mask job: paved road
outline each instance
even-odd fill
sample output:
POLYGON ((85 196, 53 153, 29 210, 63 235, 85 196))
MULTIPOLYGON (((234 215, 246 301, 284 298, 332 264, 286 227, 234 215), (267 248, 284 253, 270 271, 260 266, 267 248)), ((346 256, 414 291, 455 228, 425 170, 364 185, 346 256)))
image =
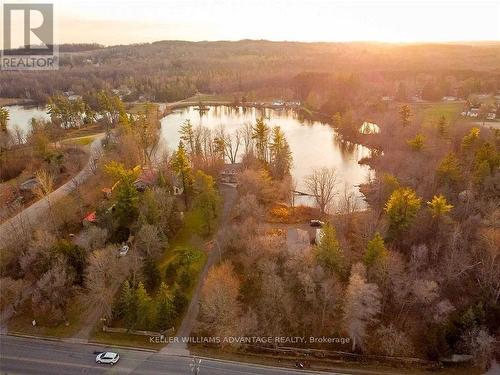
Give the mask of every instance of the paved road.
POLYGON ((61 186, 50 194, 34 203, 15 216, 0 224, 0 243, 9 243, 24 238, 24 233, 30 233, 33 226, 46 222, 47 213, 51 205, 70 193, 80 184, 84 182, 92 173, 92 164, 94 164, 94 159, 98 159, 101 153, 101 143, 104 133, 97 135, 90 147, 90 154, 89 161, 85 167, 74 177, 65 184, 61 186))
MULTIPOLYGON (((24 338, 0 335, 0 374, 40 375, 67 374, 141 374, 148 375, 153 374, 186 375, 191 374, 189 366, 193 360, 189 357, 174 356, 151 352, 135 350, 115 349, 105 346, 68 343, 24 338), (114 366, 96 364, 94 351, 104 351, 113 350, 119 353, 121 358, 119 362, 114 366)), ((276 375, 314 373, 289 369, 206 359, 202 359, 199 375, 244 375, 251 374, 276 375)))

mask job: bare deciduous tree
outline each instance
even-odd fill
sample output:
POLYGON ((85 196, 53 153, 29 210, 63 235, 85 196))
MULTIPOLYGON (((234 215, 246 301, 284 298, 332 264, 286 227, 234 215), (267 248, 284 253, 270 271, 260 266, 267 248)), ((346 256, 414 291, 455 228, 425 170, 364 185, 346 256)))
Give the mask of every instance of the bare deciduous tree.
POLYGON ((124 266, 124 258, 117 259, 116 254, 117 250, 115 246, 110 245, 102 249, 97 250, 89 257, 89 264, 87 268, 85 282, 88 292, 88 296, 89 304, 97 309, 100 309, 100 313, 105 317, 110 317, 112 312, 113 298, 115 294, 122 282, 123 277, 128 273, 124 266))
POLYGON ((89 252, 93 251, 104 246, 108 237, 108 233, 107 230, 96 226, 90 226, 90 227, 81 232, 77 238, 76 242, 80 246, 89 252))
POLYGON ((210 332, 217 336, 232 335, 236 331, 236 327, 240 310, 240 306, 238 301, 239 289, 239 281, 234 273, 232 265, 227 261, 217 266, 212 267, 209 272, 203 287, 202 292, 200 308, 200 318, 202 325, 206 327, 210 332))
POLYGON ((352 350, 355 350, 357 346, 362 346, 366 334, 366 330, 369 325, 377 321, 376 316, 380 313, 381 309, 380 300, 381 296, 377 285, 368 283, 366 281, 365 275, 366 271, 363 265, 357 264, 352 267, 348 288, 347 286, 344 308, 343 306, 345 328, 352 340, 352 350))
POLYGON ((242 138, 242 131, 238 129, 233 134, 227 133, 225 127, 221 125, 216 131, 216 135, 214 140, 216 144, 219 149, 229 160, 231 164, 235 164, 237 160, 237 157, 242 138))
POLYGON ((388 326, 384 325, 381 326, 376 330, 375 335, 378 348, 383 354, 391 356, 407 356, 413 353, 413 349, 411 344, 408 338, 404 333, 399 330, 391 323, 388 326))
POLYGON ((12 306, 15 310, 18 304, 22 301, 23 297, 23 293, 25 289, 29 287, 29 282, 23 279, 19 279, 15 280, 9 277, 3 277, 0 280, 1 289, 0 287, 0 311, 2 311, 9 306, 12 306))
POLYGON ((32 308, 35 318, 40 315, 49 320, 58 322, 65 319, 66 310, 70 295, 73 293, 73 279, 70 273, 67 272, 67 265, 63 262, 57 262, 53 267, 44 274, 36 283, 32 296, 32 308))
POLYGON ((249 122, 248 122, 246 123, 245 123, 241 131, 243 140, 244 148, 245 155, 253 152, 254 150, 253 129, 253 124, 249 122))
POLYGON ((337 171, 333 168, 327 168, 325 167, 320 169, 315 169, 311 175, 306 180, 306 185, 310 194, 314 196, 317 204, 320 209, 321 213, 325 213, 329 205, 331 204, 336 193, 336 188, 338 177, 337 171))
POLYGON ((136 244, 137 248, 141 250, 144 255, 156 259, 161 255, 161 251, 163 247, 163 242, 160 236, 157 226, 148 224, 144 224, 140 229, 137 235, 137 239, 136 244))

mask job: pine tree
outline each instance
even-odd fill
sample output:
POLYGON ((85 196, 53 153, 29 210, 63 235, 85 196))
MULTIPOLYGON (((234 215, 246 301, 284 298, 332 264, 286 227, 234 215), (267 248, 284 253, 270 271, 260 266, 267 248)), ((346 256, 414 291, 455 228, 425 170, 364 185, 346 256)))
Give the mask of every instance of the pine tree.
POLYGON ((453 207, 453 205, 449 204, 444 196, 440 194, 433 197, 433 199, 427 203, 431 212, 432 217, 436 219, 438 219, 448 213, 453 207))
POLYGON ((153 324, 154 318, 154 307, 153 302, 151 298, 147 292, 142 282, 139 283, 135 291, 135 297, 137 305, 137 324, 139 328, 146 329, 151 329, 153 324))
POLYGON ((183 143, 188 146, 188 151, 191 157, 193 157, 195 153, 195 136, 194 132, 193 127, 189 119, 182 124, 179 133, 180 131, 180 138, 183 143))
POLYGON ((405 105, 401 106, 399 113, 401 117, 401 122, 403 127, 406 127, 411 124, 410 123, 411 110, 409 106, 408 105, 405 105))
POLYGON ((176 315, 172 297, 167 285, 163 281, 160 285, 156 298, 156 326, 162 331, 167 329, 173 326, 176 315))
POLYGON ((129 224, 134 222, 138 214, 138 205, 139 197, 138 192, 134 185, 134 182, 137 176, 133 170, 126 169, 121 163, 111 162, 105 166, 106 172, 119 180, 116 188, 115 199, 116 200, 114 214, 119 224, 123 226, 128 226, 129 224))
POLYGON ((420 151, 423 149, 425 142, 425 137, 421 134, 417 134, 413 139, 407 140, 407 144, 415 151, 420 151))
POLYGON ((123 283, 123 284, 120 296, 118 308, 118 315, 124 318, 125 323, 128 329, 134 326, 137 319, 136 301, 135 300, 134 292, 131 287, 128 280, 123 283))
POLYGON ((345 260, 343 251, 336 236, 335 228, 329 224, 325 224, 321 230, 320 242, 315 246, 315 254, 319 264, 335 272, 340 275, 342 274, 345 260))
POLYGON ((463 137, 461 146, 463 151, 466 152, 473 148, 474 145, 479 138, 480 133, 480 129, 476 127, 472 127, 474 128, 471 128, 468 134, 463 137))
POLYGON ((147 290, 152 291, 157 288, 161 281, 161 275, 156 263, 152 257, 148 256, 143 260, 142 272, 144 276, 144 280, 147 290))
POLYGON ((192 174, 190 161, 187 154, 183 143, 180 141, 177 151, 174 154, 171 162, 173 170, 180 176, 182 184, 185 202, 186 208, 188 207, 189 197, 191 193, 192 187, 192 174))
POLYGON ((369 241, 364 255, 363 261, 366 266, 369 267, 382 263, 386 258, 388 254, 384 241, 382 237, 378 231, 372 240, 369 241))
POLYGON ((9 118, 9 111, 7 108, 1 107, 0 108, 0 131, 5 132, 7 132, 7 125, 9 118))
POLYGON ((270 131, 269 126, 265 123, 263 118, 259 118, 261 119, 257 119, 255 126, 253 128, 253 133, 252 137, 255 141, 255 145, 257 150, 257 155, 258 159, 264 162, 268 162, 268 140, 270 131))
POLYGON ((194 202, 194 206, 202 216, 203 220, 202 229, 204 235, 209 235, 212 231, 214 227, 214 223, 217 217, 218 209, 220 201, 219 195, 215 187, 215 183, 212 177, 206 174, 201 171, 197 171, 195 178, 194 187, 195 195, 194 202))
POLYGON ((269 146, 271 159, 270 161, 271 167, 272 172, 274 177, 281 180, 286 176, 290 174, 290 170, 292 163, 292 154, 287 140, 284 133, 279 126, 275 126, 272 131, 272 137, 271 142, 269 146))
POLYGON ((445 115, 441 116, 439 120, 438 119, 437 128, 438 132, 441 137, 446 137, 448 133, 448 125, 445 115))
POLYGON ((442 159, 437 169, 436 173, 440 183, 447 183, 451 185, 455 184, 462 180, 462 173, 459 159, 457 158, 455 154, 451 152, 446 157, 442 159))
POLYGON ((392 193, 385 207, 385 211, 389 218, 390 227, 389 229, 392 235, 396 235, 408 227, 420 208, 421 200, 411 188, 399 188, 392 193))

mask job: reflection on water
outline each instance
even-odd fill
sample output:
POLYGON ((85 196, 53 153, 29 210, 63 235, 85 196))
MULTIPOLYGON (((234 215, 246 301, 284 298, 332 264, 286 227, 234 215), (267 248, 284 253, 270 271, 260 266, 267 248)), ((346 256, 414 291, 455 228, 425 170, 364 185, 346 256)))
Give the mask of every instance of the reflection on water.
POLYGON ((31 128, 31 118, 40 118, 46 120, 50 119, 50 117, 47 113, 47 108, 42 107, 23 106, 15 105, 6 107, 9 112, 9 120, 7 126, 9 130, 13 131, 18 127, 24 136, 28 133, 31 128))
MULTIPOLYGON (((344 184, 355 191, 359 195, 356 185, 365 182, 370 172, 369 167, 356 163, 362 158, 370 155, 370 150, 358 144, 342 141, 335 131, 329 126, 316 121, 309 121, 302 119, 295 111, 288 109, 279 110, 260 108, 213 106, 209 110, 201 114, 192 107, 177 110, 162 119, 161 135, 162 139, 162 147, 173 151, 177 146, 180 139, 179 130, 182 124, 186 119, 190 119, 193 126, 203 126, 214 129, 223 124, 230 133, 248 122, 254 123, 256 119, 262 116, 266 118, 269 126, 279 125, 285 133, 293 154, 293 162, 292 173, 298 184, 298 191, 306 191, 304 180, 314 168, 325 167, 334 167, 338 171, 340 180, 339 188, 343 189, 344 184)), ((298 197, 297 204, 310 203, 310 199, 303 197, 298 197)))

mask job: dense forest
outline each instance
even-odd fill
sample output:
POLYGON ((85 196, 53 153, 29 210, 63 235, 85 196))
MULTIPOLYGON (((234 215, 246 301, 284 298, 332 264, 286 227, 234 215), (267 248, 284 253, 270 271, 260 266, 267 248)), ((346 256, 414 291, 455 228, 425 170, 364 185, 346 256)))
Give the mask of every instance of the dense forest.
POLYGON ((494 43, 460 44, 394 44, 372 43, 308 43, 259 41, 246 40, 235 42, 199 42, 165 41, 139 45, 103 47, 98 45, 61 45, 60 70, 40 72, 3 72, 0 76, 0 96, 29 98, 43 102, 56 93, 72 91, 81 95, 89 91, 104 89, 121 90, 125 101, 141 99, 157 101, 172 101, 186 98, 197 92, 216 94, 240 94, 246 98, 279 97, 299 99, 319 108, 333 96, 337 96, 346 81, 353 87, 361 89, 365 97, 388 95, 404 98, 416 95, 433 100, 446 95, 456 95, 464 98, 473 92, 491 92, 498 89, 500 80, 500 45, 494 43))

